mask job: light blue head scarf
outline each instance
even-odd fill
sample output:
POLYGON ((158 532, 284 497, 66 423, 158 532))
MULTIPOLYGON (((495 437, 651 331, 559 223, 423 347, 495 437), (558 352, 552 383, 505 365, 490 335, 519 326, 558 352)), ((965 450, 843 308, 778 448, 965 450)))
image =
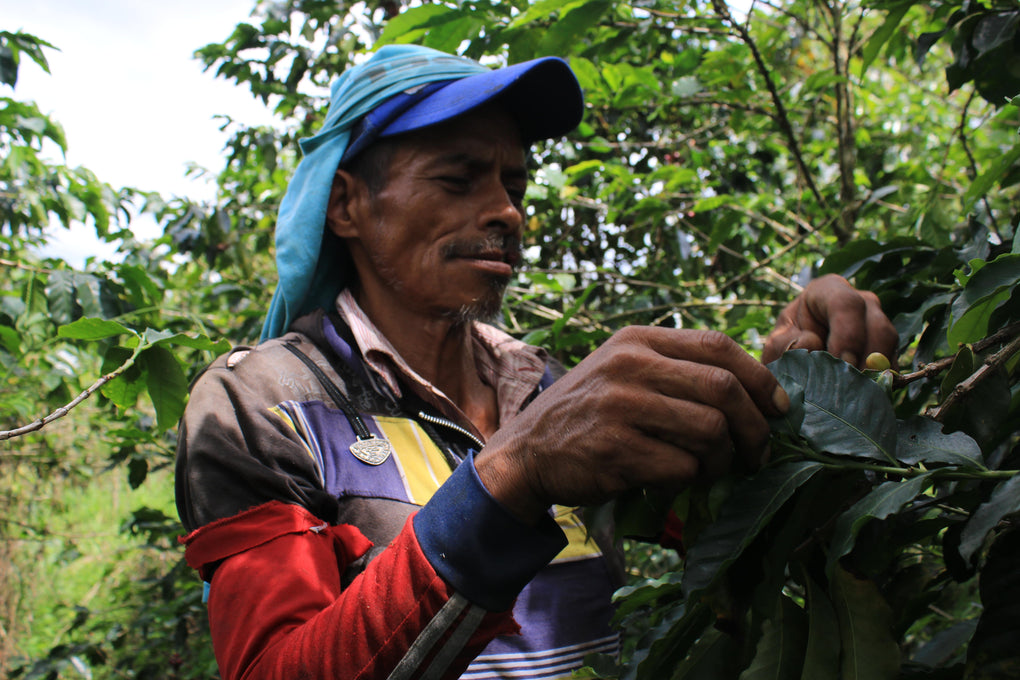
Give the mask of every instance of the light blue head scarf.
POLYGON ((332 85, 330 109, 320 132, 299 142, 303 155, 281 203, 276 229, 276 258, 279 280, 262 330, 261 341, 282 335, 295 319, 318 308, 331 308, 344 283, 345 270, 340 240, 325 228, 325 218, 334 174, 350 140, 352 127, 367 113, 394 95, 431 82, 463 78, 490 70, 477 62, 416 45, 389 45, 380 49, 367 61, 344 72, 332 85))

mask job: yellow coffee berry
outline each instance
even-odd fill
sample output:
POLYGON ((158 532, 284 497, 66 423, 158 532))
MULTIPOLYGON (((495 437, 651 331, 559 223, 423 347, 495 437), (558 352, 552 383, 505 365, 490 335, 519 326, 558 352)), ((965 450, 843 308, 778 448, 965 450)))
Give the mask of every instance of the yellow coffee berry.
POLYGON ((873 352, 866 357, 866 368, 871 370, 882 371, 890 369, 891 365, 889 359, 881 353, 877 352, 873 352))

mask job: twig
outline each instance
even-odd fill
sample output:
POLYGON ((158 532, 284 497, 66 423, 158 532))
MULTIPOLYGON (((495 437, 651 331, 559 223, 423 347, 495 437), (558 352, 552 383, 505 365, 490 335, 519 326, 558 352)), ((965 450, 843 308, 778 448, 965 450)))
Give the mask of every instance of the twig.
MULTIPOLYGON (((752 276, 757 269, 762 269, 771 270, 770 263, 784 255, 798 246, 805 240, 808 234, 805 233, 800 235, 796 239, 766 258, 757 262, 754 266, 754 268, 737 275, 726 281, 723 285, 718 288, 720 292, 726 291, 731 287, 752 276)), ((799 293, 803 288, 790 279, 788 285, 796 286, 795 290, 799 293)))
MULTIPOLYGON (((528 291, 519 288, 509 287, 508 292, 517 295, 516 305, 528 308, 530 312, 536 316, 553 321, 558 321, 564 317, 564 313, 523 297, 528 291)), ((566 320, 567 325, 583 328, 587 330, 597 330, 608 333, 613 331, 603 324, 578 314, 576 314, 566 320)))
MULTIPOLYGON (((751 51, 759 72, 762 76, 776 110, 776 120, 781 132, 787 140, 790 150, 807 185, 818 204, 823 207, 827 206, 826 201, 815 184, 801 153, 799 144, 792 128, 786 108, 772 79, 770 71, 750 34, 745 28, 733 19, 724 0, 712 0, 713 7, 718 14, 735 29, 740 37, 751 51)), ((841 234, 837 234, 842 242, 846 238, 841 234)))
POLYGON ((0 266, 12 267, 35 273, 50 274, 55 270, 28 265, 17 261, 13 261, 4 259, 0 259, 0 266))
MULTIPOLYGON (((968 141, 967 130, 963 120, 966 116, 971 103, 976 96, 976 90, 973 90, 965 103, 964 109, 961 115, 961 122, 956 131, 969 162, 970 175, 972 180, 979 175, 977 163, 970 148, 968 141)), ((998 222, 989 202, 987 194, 984 194, 981 199, 989 219, 992 230, 995 234, 1001 238, 998 222)))
MULTIPOLYGON (((798 293, 802 291, 803 287, 791 279, 781 274, 771 267, 756 261, 724 245, 721 244, 717 246, 718 250, 738 259, 742 260, 751 266, 750 272, 760 271, 774 278, 782 283, 790 289, 798 293)), ((707 242, 711 241, 708 235, 695 227, 689 222, 684 220, 685 229, 707 242)))
POLYGON ((844 244, 853 233, 860 203, 857 199, 857 192, 854 174, 856 163, 856 147, 854 139, 854 127, 852 94, 849 84, 849 52, 851 47, 844 41, 841 16, 842 6, 833 2, 830 6, 833 22, 832 42, 830 46, 833 62, 833 71, 837 77, 834 85, 838 167, 839 165, 840 196, 842 207, 839 216, 839 227, 836 231, 840 243, 844 244))
MULTIPOLYGON (((935 376, 947 369, 952 365, 956 358, 955 354, 921 366, 917 371, 894 376, 893 388, 898 389, 914 381, 935 376)), ((1015 322, 993 334, 972 344, 973 351, 979 352, 1015 337, 1020 337, 1020 322, 1015 322)))
POLYGON ((973 390, 978 383, 992 374, 1001 367, 1015 354, 1020 351, 1020 336, 1018 336, 997 352, 986 359, 983 365, 969 377, 957 385, 947 399, 930 413, 930 417, 937 421, 941 422, 945 413, 962 400, 973 390))
POLYGON ((16 437, 25 435, 39 430, 48 424, 67 415, 73 409, 93 394, 103 386, 121 374, 133 365, 139 351, 137 348, 135 353, 127 361, 112 372, 99 378, 70 402, 49 414, 31 423, 12 430, 0 431, 0 442, 16 437))

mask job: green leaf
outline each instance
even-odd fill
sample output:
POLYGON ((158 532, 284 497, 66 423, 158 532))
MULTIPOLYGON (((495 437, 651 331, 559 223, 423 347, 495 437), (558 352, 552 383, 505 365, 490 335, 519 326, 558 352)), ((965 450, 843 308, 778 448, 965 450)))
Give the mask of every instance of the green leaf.
POLYGON ((681 593, 680 579, 681 575, 676 572, 670 572, 658 579, 650 579, 640 584, 621 588, 614 593, 613 600, 616 605, 616 610, 614 614, 614 622, 619 622, 622 618, 643 606, 652 604, 659 600, 677 599, 681 593))
POLYGON ((753 476, 737 484, 721 511, 718 520, 707 527, 689 549, 683 583, 685 598, 705 589, 740 555, 790 497, 815 474, 824 468, 819 462, 799 461, 767 467, 753 476))
POLYGON ((998 433, 1009 416, 1011 397, 1009 379, 1004 369, 1000 368, 984 375, 980 381, 972 384, 971 389, 950 408, 944 411, 943 423, 946 431, 962 431, 973 437, 986 451, 996 443, 999 437, 998 433))
POLYGON ((963 196, 963 213, 969 212, 977 200, 990 192, 995 184, 1009 172, 1020 157, 1020 143, 1016 143, 1010 150, 1002 154, 997 155, 994 161, 989 165, 987 169, 975 178, 963 196))
POLYGON ((733 200, 731 196, 724 194, 709 197, 698 200, 690 209, 693 214, 711 211, 730 203, 733 200))
POLYGON ((411 34, 428 26, 439 18, 460 14, 460 10, 438 3, 429 3, 408 9, 386 22, 385 28, 376 44, 380 47, 386 44, 407 42, 408 38, 413 37, 411 34))
POLYGON ((204 335, 191 335, 184 333, 175 333, 168 331, 156 331, 148 328, 144 336, 146 343, 155 346, 178 346, 220 353, 228 351, 231 347, 231 343, 224 338, 214 341, 204 335))
POLYGON ((839 680, 840 660, 839 647, 840 643, 839 626, 836 614, 830 599, 826 593, 807 573, 807 569, 803 568, 803 577, 806 593, 806 606, 808 618, 808 629, 804 663, 800 680, 839 680))
POLYGON ((540 52, 546 54, 565 54, 574 50, 570 49, 579 42, 579 38, 592 26, 598 22, 601 17, 611 6, 610 0, 583 0, 572 4, 569 10, 562 11, 557 20, 553 22, 549 28, 545 30, 539 45, 540 52))
POLYGON ((740 650, 732 637, 713 627, 708 629, 691 647, 687 655, 675 669, 670 677, 676 680, 717 680, 734 676, 740 656, 740 650))
POLYGON ((914 416, 900 422, 898 430, 897 457, 901 463, 912 466, 923 462, 927 468, 939 463, 977 469, 986 469, 983 463, 981 449, 973 438, 962 432, 943 434, 941 423, 922 416, 914 416))
POLYGON ((883 389, 852 366, 824 352, 809 352, 805 350, 795 350, 786 353, 768 366, 783 386, 803 385, 805 413, 800 433, 814 449, 832 454, 875 459, 895 465, 896 420, 892 405, 883 389))
POLYGON ((128 481, 132 489, 138 489, 146 478, 148 474, 149 468, 147 460, 140 456, 133 456, 128 463, 128 481))
POLYGON ((999 535, 991 546, 985 565, 980 574, 980 597, 983 608, 978 624, 967 650, 966 680, 1011 680, 1020 676, 1020 608, 1020 571, 1016 568, 1020 555, 1020 532, 1013 530, 999 535))
MULTIPOLYGON (((672 671, 685 657, 697 639, 702 636, 715 618, 710 606, 699 601, 688 610, 681 607, 676 610, 676 614, 683 613, 679 620, 675 620, 675 615, 669 617, 651 633, 652 643, 637 663, 633 663, 624 679, 631 680, 638 678, 663 678, 672 676, 672 671)), ((635 661, 639 657, 636 652, 635 661)))
POLYGON ((14 51, 5 45, 0 45, 0 83, 6 84, 13 88, 16 86, 18 73, 18 62, 14 55, 14 51))
POLYGON ((930 667, 945 667, 956 658, 966 651, 968 643, 972 638, 978 620, 964 620, 953 624, 948 627, 937 632, 912 656, 911 662, 930 667))
POLYGON ((872 519, 883 519, 899 512, 910 503, 930 485, 938 471, 933 471, 904 481, 889 481, 879 485, 839 517, 835 526, 828 555, 827 570, 831 576, 834 567, 840 558, 851 551, 856 537, 865 524, 872 519))
POLYGON ((20 334, 12 327, 0 325, 0 346, 4 347, 9 353, 17 355, 20 351, 20 334))
POLYGON ((144 351, 139 357, 139 361, 143 366, 146 373, 146 386, 156 411, 158 430, 163 431, 175 427, 183 412, 188 390, 188 381, 180 364, 170 351, 162 347, 155 346, 144 351))
POLYGON ((666 516, 676 494, 670 491, 638 488, 627 492, 616 498, 613 515, 616 535, 654 540, 661 534, 666 516))
POLYGON ((529 5, 527 10, 518 16, 509 24, 508 28, 518 28, 534 21, 548 17, 562 8, 566 6, 572 6, 577 4, 577 0, 539 0, 541 1, 529 5))
POLYGON ((950 347, 956 347, 961 344, 975 341, 983 337, 987 333, 989 320, 998 307, 1010 298, 1012 291, 1020 282, 1020 255, 1007 254, 999 257, 983 266, 969 278, 963 291, 952 304, 952 320, 948 336, 950 347))
POLYGON ((82 315, 88 317, 95 317, 100 315, 102 311, 99 300, 100 296, 100 281, 94 276, 85 274, 77 273, 74 277, 75 293, 76 299, 81 309, 82 315))
MULTIPOLYGON (((122 409, 135 408, 138 398, 144 388, 144 373, 137 363, 131 366, 117 377, 102 386, 101 393, 118 407, 122 409)), ((104 375, 112 372, 131 359, 135 355, 129 348, 114 346, 109 349, 105 355, 102 370, 104 375)))
POLYGON ((892 611, 873 582, 865 579, 858 579, 837 565, 830 586, 832 602, 839 622, 841 657, 840 680, 896 680, 900 671, 899 647, 892 633, 892 611))
POLYGON ((959 384, 972 375, 975 369, 975 356, 971 347, 965 345, 956 354, 950 367, 946 372, 939 386, 938 397, 940 402, 945 401, 959 384))
POLYGON ((151 328, 146 328, 141 337, 141 344, 142 348, 154 346, 168 342, 175 335, 172 331, 166 330, 159 330, 151 328))
POLYGON ((739 680, 799 680, 803 666, 807 635, 805 613, 788 597, 782 596, 774 617, 766 621, 762 627, 762 635, 758 642, 752 662, 739 677, 739 680))
POLYGON ((582 57, 575 56, 571 56, 569 60, 570 65, 576 76, 587 97, 589 93, 593 90, 597 92, 602 90, 604 86, 604 82, 599 68, 589 60, 582 57))
POLYGON ((553 323, 551 331, 555 335, 561 333, 566 326, 570 319, 574 317, 585 305, 588 299, 597 287, 597 283, 590 283, 582 293, 560 317, 553 323))
POLYGON ((861 60, 862 58, 861 73, 862 77, 878 55, 882 48, 889 40, 914 2, 914 0, 907 0, 898 6, 889 8, 884 21, 880 27, 876 29, 862 49, 861 60))
POLYGON ((74 278, 71 272, 59 270, 51 273, 46 286, 46 298, 50 316, 58 326, 68 324, 74 319, 74 278))
POLYGON ((1020 512, 1020 476, 1015 476, 997 486, 986 501, 978 506, 964 527, 961 536, 959 552, 965 561, 971 561, 974 555, 981 547, 988 533, 998 525, 1001 520, 1010 515, 1020 512))
POLYGON ((59 327, 57 333, 59 337, 82 340, 93 341, 125 334, 133 334, 132 330, 115 321, 96 318, 80 318, 73 322, 59 327))

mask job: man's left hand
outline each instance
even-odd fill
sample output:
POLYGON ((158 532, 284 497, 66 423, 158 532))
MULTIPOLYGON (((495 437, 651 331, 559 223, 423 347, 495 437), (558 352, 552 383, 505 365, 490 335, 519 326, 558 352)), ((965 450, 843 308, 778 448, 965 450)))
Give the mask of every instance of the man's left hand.
POLYGON ((863 368, 868 355, 875 352, 884 354, 894 366, 898 337, 894 326, 882 310, 877 296, 871 292, 854 289, 842 276, 826 275, 810 282, 803 292, 781 312, 775 328, 766 340, 761 360, 766 363, 778 358, 784 352, 791 349, 824 350, 859 368, 863 368))

